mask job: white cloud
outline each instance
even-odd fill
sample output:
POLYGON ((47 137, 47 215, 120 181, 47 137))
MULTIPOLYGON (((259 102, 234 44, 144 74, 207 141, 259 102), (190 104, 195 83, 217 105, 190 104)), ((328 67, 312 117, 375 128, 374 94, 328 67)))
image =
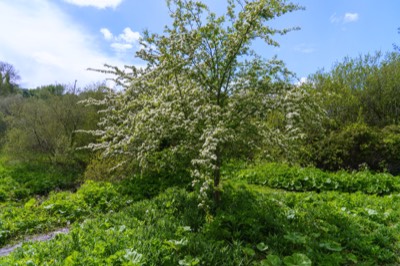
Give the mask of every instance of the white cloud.
POLYGON ((337 24, 342 23, 348 23, 355 22, 359 20, 359 14, 357 13, 346 13, 342 16, 338 16, 335 12, 330 18, 331 23, 337 24))
POLYGON ((101 9, 109 8, 107 7, 115 8, 122 3, 123 0, 64 0, 65 2, 76 5, 87 7, 85 6, 90 6, 101 9))
POLYGON ((45 51, 39 51, 33 53, 33 59, 40 64, 46 65, 50 65, 61 68, 63 67, 62 62, 63 59, 58 56, 55 55, 45 51))
POLYGON ((110 31, 110 30, 106 28, 102 28, 101 30, 100 28, 100 32, 104 35, 102 36, 107 40, 111 40, 113 39, 113 35, 110 31))
POLYGON ((8 25, 3 27, 0 36, 0 60, 13 64, 22 77, 21 86, 30 88, 53 83, 71 84, 78 79, 78 86, 84 86, 93 82, 101 81, 106 78, 103 74, 85 70, 89 68, 102 68, 105 63, 120 66, 131 63, 120 60, 116 57, 110 56, 101 50, 96 42, 96 37, 89 34, 58 8, 53 1, 41 0, 32 0, 28 1, 0 1, 1 14, 0 19, 0 25, 8 25))
POLYGON ((355 22, 359 19, 359 14, 357 13, 346 13, 344 16, 344 23, 355 22))
POLYGON ((133 48, 132 44, 116 43, 112 43, 111 46, 115 51, 120 52, 124 52, 128 50, 133 48))
POLYGON ((132 31, 131 28, 127 27, 123 30, 123 32, 117 36, 115 36, 107 29, 103 28, 100 30, 106 40, 111 41, 111 42, 110 46, 118 53, 123 53, 134 48, 140 48, 139 41, 141 37, 140 33, 132 31))
POLYGON ((122 34, 119 35, 119 39, 124 41, 128 43, 137 43, 139 40, 141 36, 140 37, 140 33, 136 32, 134 32, 128 27, 124 29, 122 34))

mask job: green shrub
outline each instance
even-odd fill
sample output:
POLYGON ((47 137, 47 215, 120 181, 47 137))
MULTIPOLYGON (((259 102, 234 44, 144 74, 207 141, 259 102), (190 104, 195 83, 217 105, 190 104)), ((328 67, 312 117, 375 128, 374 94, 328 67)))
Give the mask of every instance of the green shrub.
POLYGON ((382 133, 384 149, 384 154, 383 154, 385 162, 385 166, 389 172, 395 175, 400 174, 400 125, 392 125, 386 127, 382 129, 382 133))
POLYGON ((35 195, 47 195, 50 191, 57 190, 72 190, 76 188, 80 181, 80 175, 81 177, 80 169, 75 168, 72 166, 69 167, 65 166, 57 166, 46 164, 39 164, 33 163, 29 164, 25 163, 23 164, 9 166, 8 176, 17 184, 17 187, 23 188, 28 191, 26 196, 35 195))
POLYGON ((86 180, 103 181, 109 180, 108 181, 115 179, 120 179, 118 171, 117 173, 110 171, 115 168, 118 164, 118 159, 112 158, 103 158, 99 155, 95 155, 97 156, 93 156, 92 160, 90 162, 87 166, 84 173, 84 179, 86 180))
POLYGON ((315 143, 315 148, 314 160, 318 168, 334 171, 341 169, 349 169, 358 170, 361 166, 366 164, 370 169, 377 170, 383 170, 384 155, 384 145, 379 131, 364 124, 356 123, 348 126, 337 132, 331 132, 330 135, 320 141, 315 143))
POLYGON ((340 130, 331 132, 329 135, 313 144, 314 149, 313 158, 314 164, 319 168, 332 171, 336 171, 341 169, 358 170, 365 166, 369 169, 375 171, 387 171, 394 175, 400 174, 400 126, 396 125, 391 125, 381 129, 373 128, 361 123, 355 123, 347 126, 340 130))
POLYGON ((360 192, 370 194, 386 195, 400 191, 400 180, 390 174, 386 173, 373 174, 367 170, 350 173, 343 170, 335 173, 328 173, 315 168, 311 168, 291 167, 284 164, 269 163, 265 164, 260 164, 250 168, 243 170, 238 173, 238 177, 244 179, 253 184, 264 185, 274 188, 279 188, 291 191, 315 191, 319 192, 324 191, 360 192))
POLYGON ((119 209, 123 204, 122 198, 117 191, 117 189, 110 183, 105 182, 100 183, 98 182, 88 181, 82 185, 75 195, 78 198, 82 198, 85 203, 91 208, 97 209, 102 212, 104 212, 115 209, 119 209))

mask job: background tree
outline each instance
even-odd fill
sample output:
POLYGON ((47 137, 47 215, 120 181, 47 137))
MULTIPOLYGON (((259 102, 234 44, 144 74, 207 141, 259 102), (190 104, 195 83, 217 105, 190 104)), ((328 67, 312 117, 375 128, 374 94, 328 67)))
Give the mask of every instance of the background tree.
POLYGON ((314 147, 311 153, 317 166, 331 170, 337 170, 341 168, 358 169, 359 165, 366 165, 374 170, 388 170, 395 174, 399 172, 398 160, 399 142, 394 132, 398 132, 400 108, 400 58, 399 53, 395 52, 384 54, 378 52, 372 55, 366 55, 355 58, 346 58, 341 62, 336 63, 329 72, 321 71, 309 77, 308 92, 317 94, 315 99, 319 99, 321 105, 326 111, 329 120, 324 123, 325 134, 311 142, 314 147))
POLYGON ((383 127, 392 124, 398 124, 399 104, 400 100, 399 91, 400 76, 398 71, 400 68, 400 57, 398 53, 389 53, 385 55, 379 52, 371 55, 360 56, 356 58, 346 58, 341 62, 336 63, 329 72, 320 71, 309 77, 309 87, 319 93, 322 106, 326 109, 327 113, 333 124, 337 127, 342 127, 350 123, 354 123, 360 120, 371 126, 383 127))
MULTIPOLYGON (((178 162, 192 169, 193 184, 199 186, 202 206, 206 206, 208 192, 214 191, 214 199, 218 203, 220 195, 220 171, 223 160, 249 154, 253 154, 271 143, 281 141, 282 132, 268 125, 267 116, 290 98, 295 105, 304 94, 298 93, 301 88, 292 86, 279 86, 275 84, 288 82, 290 75, 281 62, 275 59, 268 61, 258 56, 251 48, 252 41, 262 39, 267 45, 278 46, 277 42, 272 38, 275 34, 283 35, 296 28, 277 30, 266 25, 270 20, 300 8, 296 5, 282 1, 261 0, 257 1, 228 1, 226 15, 218 16, 210 11, 206 5, 198 1, 166 1, 173 21, 171 26, 166 26, 163 34, 152 34, 145 32, 141 42, 144 48, 136 54, 148 64, 144 70, 132 67, 123 70, 113 67, 104 71, 116 74, 115 80, 124 90, 115 92, 110 91, 105 101, 107 107, 101 122, 102 129, 92 133, 101 137, 101 142, 88 146, 95 150, 103 150, 103 156, 117 156, 126 155, 126 161, 137 162, 141 170, 161 164, 174 165, 178 162)), ((296 132, 296 136, 300 135, 296 126, 297 109, 293 106, 286 106, 285 110, 289 112, 286 132, 296 132)))
POLYGON ((0 62, 0 95, 6 95, 15 93, 18 86, 17 83, 20 79, 20 77, 18 74, 17 70, 11 64, 4 62, 0 62))
POLYGON ((48 85, 29 91, 27 98, 20 97, 20 101, 10 106, 8 114, 5 114, 8 124, 7 128, 5 148, 8 155, 20 160, 41 161, 64 165, 69 165, 75 163, 79 163, 82 167, 86 164, 88 160, 83 151, 77 151, 76 148, 85 145, 94 139, 75 132, 79 129, 95 129, 99 118, 96 107, 86 108, 78 102, 92 96, 100 100, 103 94, 102 89, 91 90, 80 93, 73 93, 67 90, 65 85, 48 85))
POLYGON ((7 122, 10 118, 13 112, 14 109, 15 111, 23 100, 22 96, 18 94, 14 94, 12 95, 4 96, 0 96, 0 148, 2 148, 6 141, 6 139, 7 131, 9 127, 9 123, 7 122))
POLYGON ((399 75, 400 67, 400 53, 388 53, 382 60, 379 66, 379 68, 368 76, 367 82, 363 92, 361 93, 360 98, 361 102, 364 107, 363 114, 364 112, 365 122, 372 126, 383 127, 394 124, 399 124, 400 120, 400 73, 399 75))

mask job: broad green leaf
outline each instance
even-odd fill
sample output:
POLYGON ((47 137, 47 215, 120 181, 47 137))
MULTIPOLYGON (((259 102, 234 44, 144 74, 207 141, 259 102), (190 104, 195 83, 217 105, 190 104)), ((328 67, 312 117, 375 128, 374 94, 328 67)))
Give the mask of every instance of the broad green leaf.
POLYGON ((262 252, 267 250, 268 248, 268 246, 263 242, 260 243, 256 245, 258 246, 256 246, 258 250, 262 252))
POLYGON ((282 260, 278 257, 280 256, 269 254, 265 259, 261 261, 261 265, 264 266, 281 266, 282 264, 282 260))
POLYGON ((284 235, 284 238, 295 244, 305 244, 307 241, 307 237, 297 232, 289 232, 288 234, 284 235))
POLYGON ((351 253, 347 254, 347 259, 352 262, 356 264, 357 262, 358 264, 358 260, 357 256, 351 253))
POLYGON ((311 266, 312 264, 311 260, 305 255, 301 253, 296 253, 292 255, 287 257, 286 257, 283 259, 284 265, 289 266, 311 266))
POLYGON ((243 251, 246 255, 253 257, 251 256, 255 256, 256 253, 255 252, 252 248, 246 247, 245 248, 244 246, 243 251))
POLYGON ((343 250, 343 249, 340 244, 341 243, 333 242, 335 241, 331 241, 327 242, 324 242, 319 244, 319 246, 326 249, 331 251, 335 251, 339 252, 343 250))

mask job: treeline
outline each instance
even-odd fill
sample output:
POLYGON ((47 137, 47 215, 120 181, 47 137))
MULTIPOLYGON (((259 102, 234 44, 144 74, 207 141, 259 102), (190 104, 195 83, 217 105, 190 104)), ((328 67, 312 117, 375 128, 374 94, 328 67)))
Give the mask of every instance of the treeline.
MULTIPOLYGON (((384 54, 380 53, 345 59, 335 64, 330 71, 320 71, 309 76, 307 82, 300 86, 309 94, 300 98, 308 102, 304 107, 314 106, 313 112, 303 112, 302 116, 294 119, 300 119, 302 135, 297 138, 288 138, 289 145, 264 146, 255 153, 243 153, 241 147, 256 140, 244 140, 230 149, 230 153, 235 153, 237 158, 252 160, 269 158, 273 161, 282 161, 307 166, 311 165, 326 170, 334 171, 342 169, 355 170, 365 167, 374 171, 387 171, 393 174, 400 174, 400 54, 396 52, 384 54), (319 111, 314 110, 319 105, 319 111)), ((99 106, 81 104, 83 100, 91 98, 99 100, 105 98, 105 89, 99 85, 80 91, 73 90, 63 85, 50 85, 28 90, 20 89, 15 82, 20 78, 11 65, 2 62, 3 72, 0 87, 0 145, 9 159, 33 162, 42 162, 60 165, 75 165, 84 170, 89 163, 91 156, 90 152, 78 148, 96 142, 96 136, 80 133, 76 130, 96 130, 101 117, 99 106), (4 74, 5 65, 10 70, 11 74, 4 74)), ((275 130, 282 131, 289 125, 284 110, 275 109, 265 117, 267 126, 275 130)), ((88 169, 89 175, 95 176, 103 174, 119 163, 118 158, 110 161, 94 160, 88 169)), ((164 160, 155 157, 154 172, 163 171, 164 160)), ((167 166, 175 169, 181 165, 170 162, 167 166)), ((273 86, 291 86, 280 81, 273 86)))
POLYGON ((310 76, 307 83, 303 85, 313 94, 316 100, 326 113, 324 122, 319 130, 308 134, 305 150, 310 156, 304 161, 313 164, 320 168, 328 170, 349 169, 358 169, 362 167, 367 167, 372 170, 381 171, 388 171, 394 174, 400 174, 400 128, 399 124, 400 116, 400 54, 396 52, 384 54, 379 52, 372 55, 366 55, 353 58, 346 58, 341 62, 336 63, 330 71, 320 71, 310 76))
POLYGON ((0 99, 0 144, 3 152, 9 161, 36 163, 47 165, 55 165, 67 168, 71 167, 84 169, 89 161, 90 155, 87 151, 76 149, 94 141, 93 137, 87 134, 81 134, 76 131, 82 129, 90 130, 96 128, 99 118, 98 109, 94 106, 87 107, 79 102, 89 98, 101 99, 105 95, 101 85, 94 85, 81 91, 60 84, 43 86, 35 89, 22 89, 13 84, 13 90, 7 90, 11 85, 3 83, 0 87, 1 94, 0 99))

